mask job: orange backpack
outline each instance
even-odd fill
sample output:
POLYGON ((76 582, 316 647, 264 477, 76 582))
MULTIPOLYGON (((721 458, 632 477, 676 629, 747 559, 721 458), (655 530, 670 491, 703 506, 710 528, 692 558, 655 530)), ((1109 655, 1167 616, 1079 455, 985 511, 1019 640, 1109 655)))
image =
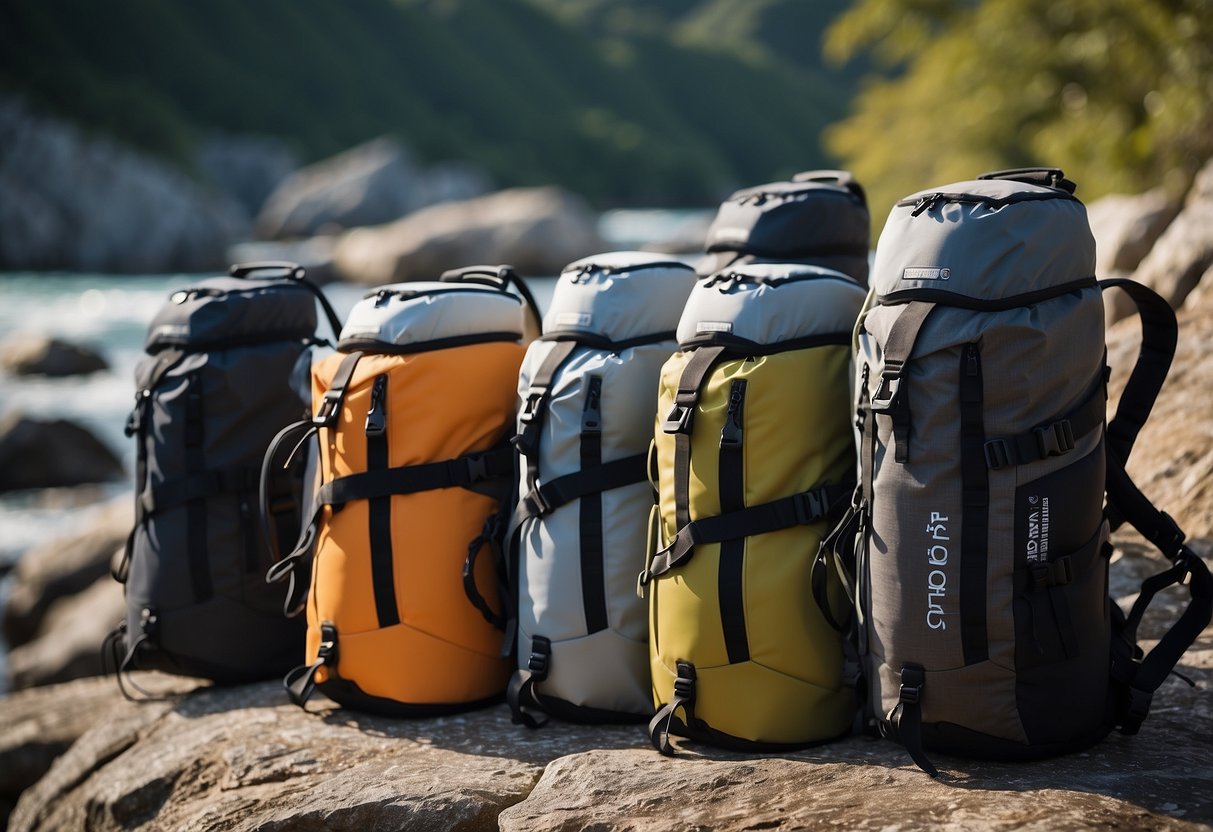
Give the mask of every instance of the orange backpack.
POLYGON ((312 553, 310 590, 307 599, 307 664, 289 672, 284 682, 293 701, 302 706, 316 687, 339 704, 392 715, 435 713, 487 704, 503 692, 511 667, 501 653, 505 623, 504 574, 498 538, 513 465, 508 439, 513 423, 524 328, 520 298, 506 290, 511 279, 529 296, 509 267, 475 267, 444 274, 441 282, 394 284, 372 292, 351 311, 335 353, 312 369, 314 417, 282 432, 267 456, 267 469, 278 451, 304 432, 318 437, 312 520, 295 550, 270 570, 269 580, 292 579, 312 553))

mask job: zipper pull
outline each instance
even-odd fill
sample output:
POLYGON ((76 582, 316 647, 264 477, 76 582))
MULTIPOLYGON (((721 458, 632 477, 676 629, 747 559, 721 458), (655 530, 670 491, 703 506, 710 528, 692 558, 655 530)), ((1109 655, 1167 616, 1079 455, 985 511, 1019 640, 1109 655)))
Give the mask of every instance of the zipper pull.
POLYGON ((374 308, 381 308, 387 305, 393 293, 388 290, 381 290, 375 294, 374 308))
POLYGON ((600 376, 589 375, 587 394, 582 416, 581 433, 601 433, 601 396, 602 380, 600 376))
POLYGON ((365 432, 368 437, 375 437, 383 435, 386 429, 386 407, 387 375, 379 375, 375 379, 371 393, 370 406, 366 417, 365 432))
POLYGON ((932 208, 940 201, 944 198, 944 194, 936 192, 924 195, 918 199, 910 216, 917 216, 932 208))
POLYGON ((980 370, 979 363, 979 351, 976 343, 971 343, 966 346, 966 374, 970 377, 974 377, 978 375, 980 370))
POLYGON ((747 382, 743 379, 736 379, 731 385, 725 421, 721 433, 720 448, 741 448, 743 433, 743 406, 747 382))

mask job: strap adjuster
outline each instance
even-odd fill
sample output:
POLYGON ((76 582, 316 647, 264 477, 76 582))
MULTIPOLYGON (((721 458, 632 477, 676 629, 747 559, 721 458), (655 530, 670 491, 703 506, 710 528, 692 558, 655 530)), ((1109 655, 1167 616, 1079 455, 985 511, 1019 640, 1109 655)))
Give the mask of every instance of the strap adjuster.
POLYGON ((320 406, 311 423, 317 427, 331 427, 336 421, 342 398, 343 391, 330 388, 324 395, 320 406))
POLYGON ((549 670, 551 647, 550 639, 542 636, 534 636, 532 640, 532 649, 528 661, 528 669, 538 681, 545 680, 549 670))
POLYGON ((820 488, 796 494, 793 501, 794 510, 797 524, 802 525, 809 525, 819 520, 827 514, 826 500, 820 488))
POLYGON ((991 469, 996 470, 1010 466, 1012 462, 1009 443, 1004 439, 993 439, 987 441, 984 446, 984 451, 987 467, 991 469))
POLYGON ((694 410, 693 406, 675 404, 662 426, 663 432, 670 434, 687 433, 689 432, 694 410))
POLYGON ((519 421, 524 424, 530 424, 536 416, 539 410, 539 406, 548 393, 547 387, 531 387, 519 415, 519 421))
POLYGON ((1070 419, 1062 419, 1050 425, 1036 428, 1033 432, 1035 436, 1038 452, 1042 458, 1062 455, 1074 449, 1075 443, 1070 419))

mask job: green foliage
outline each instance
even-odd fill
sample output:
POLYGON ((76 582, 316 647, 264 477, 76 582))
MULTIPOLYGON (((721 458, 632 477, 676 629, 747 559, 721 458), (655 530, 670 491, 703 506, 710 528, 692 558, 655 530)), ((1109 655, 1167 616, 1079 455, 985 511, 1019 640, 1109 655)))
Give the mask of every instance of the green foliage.
POLYGON ((1080 195, 1089 200, 1111 192, 1137 192, 1163 184, 1180 192, 1213 152, 1213 0, 860 0, 827 34, 827 53, 842 60, 865 49, 902 74, 867 86, 856 99, 853 115, 827 131, 827 145, 869 188, 875 220, 883 221, 882 209, 908 193, 1002 167, 1048 164, 1061 167, 1080 184, 1080 195))
POLYGON ((461 158, 480 163, 502 185, 560 183, 605 205, 626 203, 701 204, 715 202, 729 188, 828 163, 818 141, 824 126, 845 113, 849 76, 820 67, 819 34, 844 0, 809 5, 796 0, 537 0, 213 0, 6 0, 0 7, 0 86, 21 90, 38 103, 85 125, 189 166, 198 137, 210 130, 275 135, 294 145, 306 160, 318 159, 382 134, 398 135, 425 161, 461 158), (796 29, 805 35, 796 49, 796 29))

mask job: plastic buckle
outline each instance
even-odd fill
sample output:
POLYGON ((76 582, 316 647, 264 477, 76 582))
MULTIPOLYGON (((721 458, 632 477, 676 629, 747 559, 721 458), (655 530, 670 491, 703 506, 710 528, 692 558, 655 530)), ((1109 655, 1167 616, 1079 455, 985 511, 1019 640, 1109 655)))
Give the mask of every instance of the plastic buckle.
POLYGON ((1063 419, 1048 426, 1036 428, 1033 432, 1035 436, 1038 451, 1042 458, 1061 455, 1072 450, 1075 446, 1071 423, 1068 419, 1063 419))
POLYGON ((329 664, 336 658, 337 650, 337 631, 335 626, 330 623, 321 624, 321 641, 318 648, 317 656, 320 661, 329 664))
POLYGON ((797 525, 808 525, 815 522, 825 516, 825 501, 819 489, 811 491, 798 493, 794 498, 793 503, 797 525))
POLYGON ((1175 562, 1184 555, 1186 534, 1171 516, 1164 511, 1159 511, 1162 526, 1151 539, 1160 550, 1175 562))
POLYGON ((142 608, 140 615, 140 631, 150 640, 155 641, 158 634, 158 615, 155 609, 151 608, 142 608))
POLYGON ((993 470, 1004 468, 1013 464, 1010 452, 1010 444, 1004 439, 993 439, 986 442, 984 446, 984 451, 987 467, 993 470))
POLYGON ((1128 702, 1122 732, 1126 734, 1136 734, 1149 713, 1153 694, 1131 686, 1128 689, 1128 702))
POLYGON ((899 395, 901 383, 900 368, 898 368, 897 374, 890 375, 888 368, 882 375, 880 383, 872 398, 870 406, 871 410, 876 413, 888 413, 896 410, 899 404, 899 395))
POLYGON ((540 404, 546 396, 548 392, 546 388, 531 388, 521 410, 519 416, 519 420, 522 424, 529 425, 535 418, 539 409, 540 404))
POLYGON ((339 391, 330 390, 325 393, 318 411, 312 419, 312 424, 317 427, 331 427, 336 420, 337 416, 337 412, 341 399, 341 395, 339 391))
POLYGON ((529 492, 523 499, 523 502, 526 506, 529 514, 536 517, 541 517, 549 513, 552 508, 542 493, 541 488, 537 487, 529 492))
POLYGON ((465 468, 469 483, 476 483, 489 478, 490 474, 488 468, 488 458, 487 454, 480 454, 472 456, 465 457, 465 468))
POLYGON ((675 404, 674 407, 663 423, 662 428, 663 432, 669 434, 688 433, 693 414, 693 407, 679 404, 675 404))
POLYGON ((923 687, 923 683, 911 684, 903 682, 899 689, 899 702, 908 705, 917 705, 921 700, 921 696, 923 687))
POLYGON ((1072 562, 1070 556, 1064 556, 1053 563, 1053 585, 1060 586, 1070 585, 1074 579, 1072 562))
POLYGON ((1039 562, 1029 565, 1029 570, 1032 582, 1032 589, 1037 592, 1047 589, 1052 583, 1051 578, 1052 572, 1048 563, 1039 562))

